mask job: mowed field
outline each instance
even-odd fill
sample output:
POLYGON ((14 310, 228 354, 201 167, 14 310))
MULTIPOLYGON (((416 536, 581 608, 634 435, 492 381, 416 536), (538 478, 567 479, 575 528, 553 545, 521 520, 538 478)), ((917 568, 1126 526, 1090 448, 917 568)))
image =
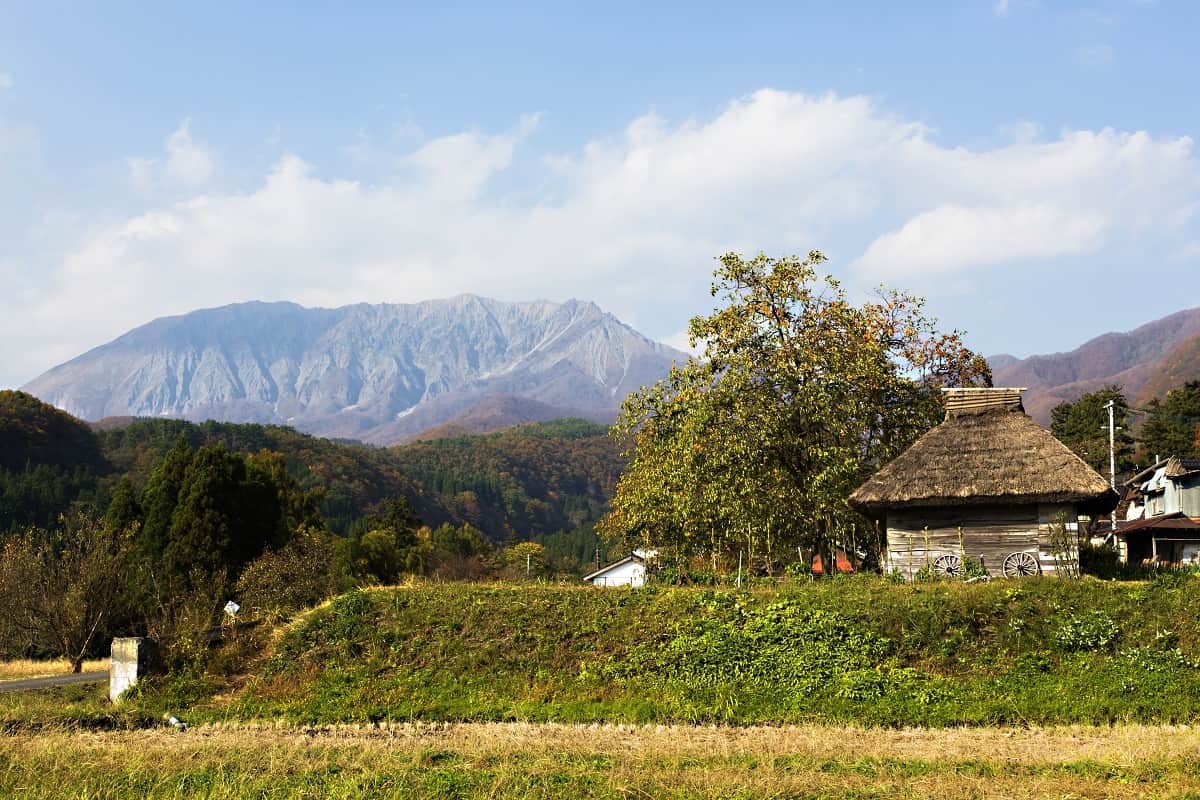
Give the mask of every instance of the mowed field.
POLYGON ((398 723, 379 726, 288 727, 208 724, 182 732, 168 728, 120 732, 47 732, 0 737, 0 795, 28 798, 176 798, 438 797, 457 798, 870 798, 1083 798, 1200 797, 1200 730, 1189 727, 886 729, 822 726, 751 727, 566 725, 518 723, 398 723))

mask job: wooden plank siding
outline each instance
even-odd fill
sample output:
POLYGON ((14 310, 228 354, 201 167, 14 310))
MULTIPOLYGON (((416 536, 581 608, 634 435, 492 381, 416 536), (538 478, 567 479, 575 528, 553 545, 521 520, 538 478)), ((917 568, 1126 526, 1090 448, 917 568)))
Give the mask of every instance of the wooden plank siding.
MULTIPOLYGON (((1057 564, 1051 543, 1051 526, 1056 524, 1060 514, 1065 514, 1068 535, 1074 542, 1077 538, 1078 520, 1074 507, 1062 505, 1030 505, 1020 506, 973 506, 932 509, 912 509, 890 512, 886 517, 887 537, 886 572, 897 571, 909 578, 943 554, 983 560, 985 568, 995 577, 1001 576, 1003 560, 1013 552, 1028 552, 1037 558, 1043 574, 1056 574, 1057 564)), ((1067 557, 1077 560, 1077 547, 1072 547, 1067 557)))

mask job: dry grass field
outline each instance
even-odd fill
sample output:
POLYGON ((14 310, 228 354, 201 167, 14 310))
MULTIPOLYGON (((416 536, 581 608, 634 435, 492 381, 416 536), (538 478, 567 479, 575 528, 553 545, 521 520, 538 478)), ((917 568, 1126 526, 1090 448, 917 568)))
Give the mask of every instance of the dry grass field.
MULTIPOLYGON (((21 659, 15 660, 0 661, 0 681, 18 680, 53 676, 67 674, 71 671, 70 665, 65 659, 49 660, 39 660, 21 659)), ((109 669, 109 660, 105 658, 84 661, 82 668, 84 672, 103 670, 109 669)))
POLYGON ((787 798, 796 797, 1069 798, 1200 797, 1200 729, 1185 727, 1087 727, 900 730, 816 726, 772 727, 565 725, 516 723, 440 723, 308 728, 211 724, 181 732, 170 728, 124 732, 49 732, 0 738, 0 795, 33 798, 204 797, 208 798, 407 797, 510 798, 787 798))

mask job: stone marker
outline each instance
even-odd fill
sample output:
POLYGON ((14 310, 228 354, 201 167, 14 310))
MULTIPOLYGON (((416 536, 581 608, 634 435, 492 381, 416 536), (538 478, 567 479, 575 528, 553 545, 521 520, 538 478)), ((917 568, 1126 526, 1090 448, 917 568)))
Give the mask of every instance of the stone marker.
POLYGON ((110 676, 109 697, 112 702, 116 703, 122 692, 135 685, 140 678, 148 674, 157 667, 158 649, 154 640, 141 637, 113 638, 110 657, 110 676))

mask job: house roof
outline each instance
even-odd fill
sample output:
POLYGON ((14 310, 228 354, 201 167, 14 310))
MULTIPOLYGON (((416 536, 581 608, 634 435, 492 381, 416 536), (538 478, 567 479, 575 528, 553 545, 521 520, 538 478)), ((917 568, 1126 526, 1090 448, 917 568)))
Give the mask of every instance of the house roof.
POLYGON ((1187 476, 1200 471, 1200 459, 1188 458, 1181 458, 1172 456, 1166 459, 1160 460, 1132 476, 1126 483, 1127 487, 1139 485, 1153 478, 1158 471, 1162 469, 1164 477, 1173 478, 1187 476))
POLYGON ((645 558, 637 552, 600 568, 584 576, 582 580, 589 581, 625 564, 634 561, 641 563, 645 563, 645 558))
POLYGON ((1194 535, 1200 538, 1200 524, 1180 512, 1145 518, 1120 525, 1114 533, 1118 536, 1125 536, 1131 533, 1145 532, 1164 533, 1186 533, 1194 535))
POLYGON ((1075 503, 1091 513, 1104 513, 1114 508, 1119 498, 1104 478, 1024 413, 1019 389, 946 389, 947 416, 944 422, 921 437, 913 445, 869 479, 849 497, 850 506, 869 514, 887 509, 1025 503, 1075 503))

